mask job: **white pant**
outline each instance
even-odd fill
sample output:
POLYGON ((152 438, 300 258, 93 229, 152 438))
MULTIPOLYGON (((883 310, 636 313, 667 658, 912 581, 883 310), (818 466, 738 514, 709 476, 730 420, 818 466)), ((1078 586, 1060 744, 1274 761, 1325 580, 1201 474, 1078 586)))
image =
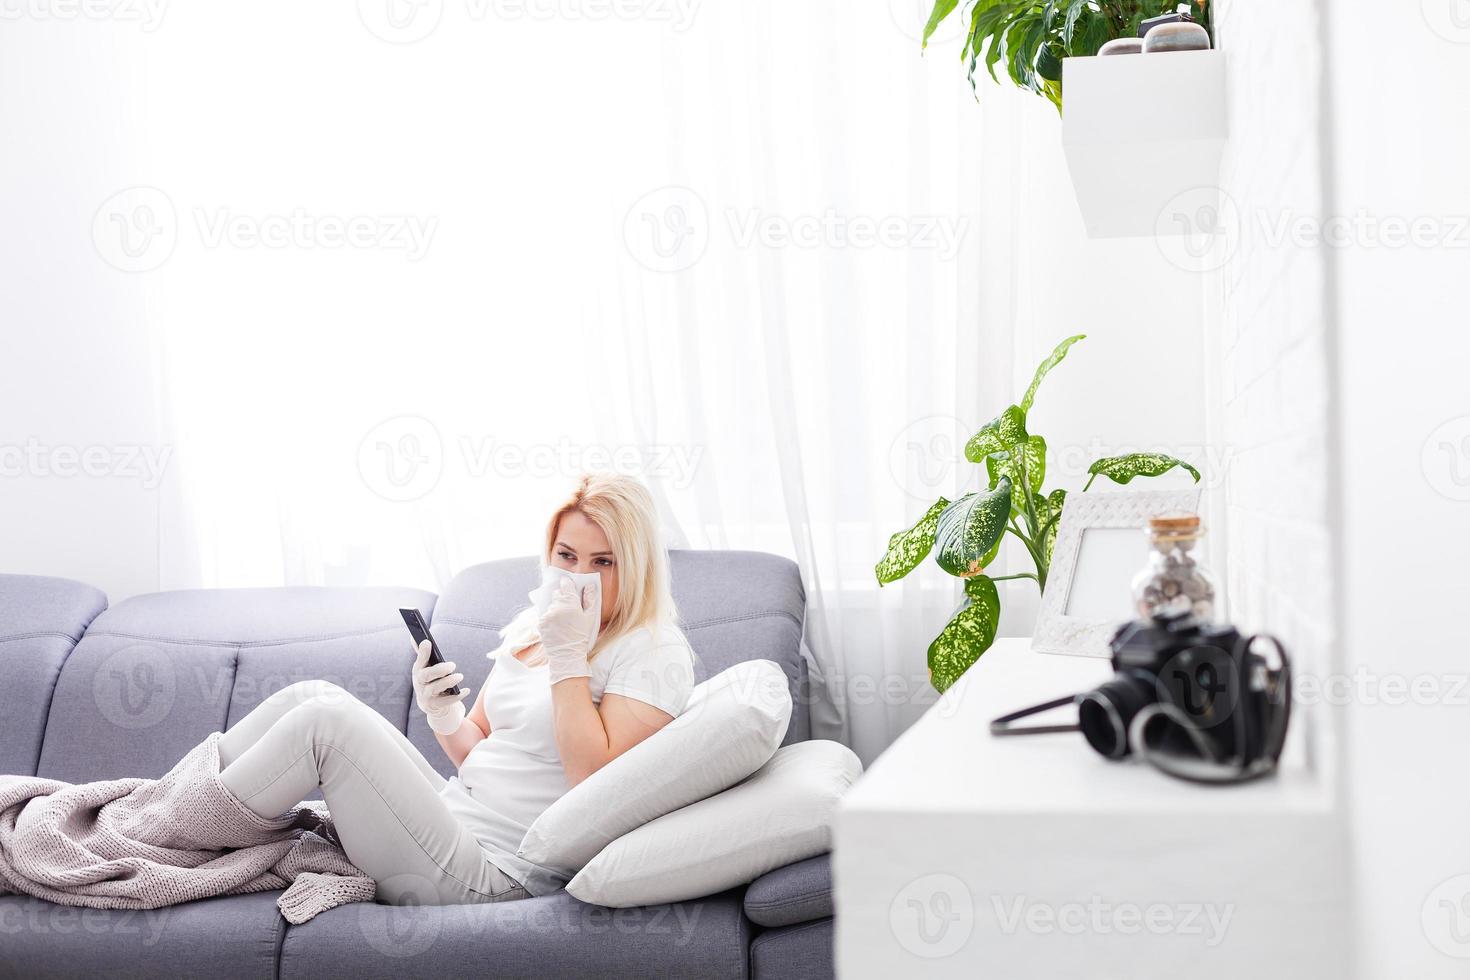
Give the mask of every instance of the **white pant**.
POLYGON ((459 904, 502 901, 530 897, 523 887, 493 864, 467 829, 457 821, 438 794, 446 782, 403 735, 382 716, 338 686, 322 681, 305 681, 274 694, 222 736, 219 743, 221 778, 226 788, 261 817, 276 817, 305 799, 322 798, 329 807, 338 836, 349 860, 377 882, 379 900, 391 904, 459 904))

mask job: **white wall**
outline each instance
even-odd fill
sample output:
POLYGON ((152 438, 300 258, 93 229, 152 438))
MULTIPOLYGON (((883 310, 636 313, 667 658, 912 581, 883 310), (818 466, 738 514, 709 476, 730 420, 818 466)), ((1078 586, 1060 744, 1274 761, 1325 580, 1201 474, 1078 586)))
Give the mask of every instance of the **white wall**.
POLYGON ((1449 978, 1470 976, 1470 783, 1462 763, 1470 736, 1470 696, 1465 691, 1470 633, 1464 613, 1470 580, 1463 554, 1470 537, 1470 335, 1467 331, 1466 278, 1470 268, 1470 185, 1470 108, 1463 97, 1470 79, 1470 23, 1463 4, 1434 0, 1405 6, 1387 25, 1383 5, 1347 0, 1330 6, 1331 214, 1363 221, 1344 246, 1332 248, 1329 294, 1337 324, 1336 365, 1341 393, 1339 482, 1344 508, 1334 531, 1340 542, 1345 671, 1354 681, 1346 737, 1361 977, 1449 978), (1421 243, 1397 241, 1383 231, 1414 222, 1421 243))
MULTIPOLYGON (((1230 459, 1226 480, 1227 582, 1237 624, 1278 634, 1305 675, 1336 670, 1334 495, 1329 470, 1333 420, 1329 356, 1332 332, 1326 290, 1328 257, 1322 250, 1279 242, 1280 222, 1321 213, 1324 198, 1321 71, 1322 55, 1313 3, 1264 6, 1228 0, 1216 10, 1218 43, 1226 52, 1230 136, 1222 171, 1227 236, 1218 273, 1220 315, 1211 344, 1220 383, 1215 422, 1218 441, 1230 459)), ((1312 762, 1331 780, 1332 725, 1322 712, 1306 711, 1307 725, 1297 724, 1312 762)))
POLYGON ((1217 423, 1235 452, 1227 484, 1231 530, 1229 574, 1239 617, 1285 633, 1309 677, 1297 703, 1311 711, 1317 769, 1336 783, 1354 916, 1343 924, 1344 947, 1359 977, 1463 977, 1470 966, 1470 853, 1464 829, 1470 786, 1455 764, 1466 742, 1466 624, 1461 612, 1470 579, 1460 555, 1470 531, 1470 406, 1464 379, 1470 360, 1463 286, 1470 250, 1470 188, 1464 176, 1470 116, 1462 96, 1470 70, 1470 22, 1453 0, 1425 0, 1393 11, 1363 2, 1262 5, 1232 0, 1216 10, 1221 41, 1230 56, 1232 128, 1224 185, 1240 212, 1238 251, 1223 275, 1221 387, 1217 423))

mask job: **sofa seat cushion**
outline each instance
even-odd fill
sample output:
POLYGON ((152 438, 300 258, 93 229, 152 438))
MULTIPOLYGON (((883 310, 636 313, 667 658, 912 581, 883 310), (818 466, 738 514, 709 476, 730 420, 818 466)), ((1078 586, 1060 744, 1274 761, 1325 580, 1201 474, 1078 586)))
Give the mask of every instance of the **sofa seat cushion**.
POLYGON ((544 896, 491 904, 440 906, 390 906, 368 903, 340 906, 288 930, 281 950, 281 980, 402 980, 406 977, 477 977, 536 980, 558 977, 645 977, 732 980, 746 977, 750 927, 741 912, 739 890, 732 890, 702 900, 638 908, 614 909, 581 903, 563 891, 544 896))
POLYGON ((243 895, 220 897, 150 910, 107 910, 64 906, 25 896, 0 896, 0 977, 186 978, 217 977, 272 979, 285 924, 275 904, 280 890, 243 895))
POLYGON ((751 969, 753 980, 822 980, 834 977, 835 941, 834 919, 825 919, 766 931, 757 936, 751 946, 751 969))
POLYGON ((753 882, 746 891, 744 901, 745 914, 754 922, 764 927, 780 927, 833 916, 831 863, 829 853, 787 865, 772 871, 753 882))
POLYGON ((93 587, 65 579, 23 575, 0 575, 0 774, 35 775, 41 749, 47 712, 64 662, 89 625, 108 605, 104 594, 93 587))

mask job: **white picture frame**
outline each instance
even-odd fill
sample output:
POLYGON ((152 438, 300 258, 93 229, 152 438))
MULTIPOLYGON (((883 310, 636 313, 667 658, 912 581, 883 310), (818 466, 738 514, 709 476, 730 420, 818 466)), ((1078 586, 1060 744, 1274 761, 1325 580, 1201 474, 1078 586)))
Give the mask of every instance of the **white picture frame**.
POLYGON ((1110 657, 1109 643, 1118 626, 1132 618, 1129 597, 1130 580, 1145 564, 1148 546, 1144 529, 1152 517, 1184 513, 1198 513, 1199 487, 1172 490, 1092 492, 1069 494, 1064 504, 1032 641, 1033 652, 1104 658, 1110 657))

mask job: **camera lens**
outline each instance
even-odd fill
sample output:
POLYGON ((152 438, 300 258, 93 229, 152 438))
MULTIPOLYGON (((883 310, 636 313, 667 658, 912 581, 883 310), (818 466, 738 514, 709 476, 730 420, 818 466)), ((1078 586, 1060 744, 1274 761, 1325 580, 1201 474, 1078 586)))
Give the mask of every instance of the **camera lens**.
POLYGON ((1079 726, 1089 744, 1099 753, 1111 758, 1121 758, 1129 753, 1127 732, 1133 718, 1141 709, 1155 700, 1155 687, 1150 680, 1127 674, 1119 675, 1083 697, 1079 703, 1079 726))

